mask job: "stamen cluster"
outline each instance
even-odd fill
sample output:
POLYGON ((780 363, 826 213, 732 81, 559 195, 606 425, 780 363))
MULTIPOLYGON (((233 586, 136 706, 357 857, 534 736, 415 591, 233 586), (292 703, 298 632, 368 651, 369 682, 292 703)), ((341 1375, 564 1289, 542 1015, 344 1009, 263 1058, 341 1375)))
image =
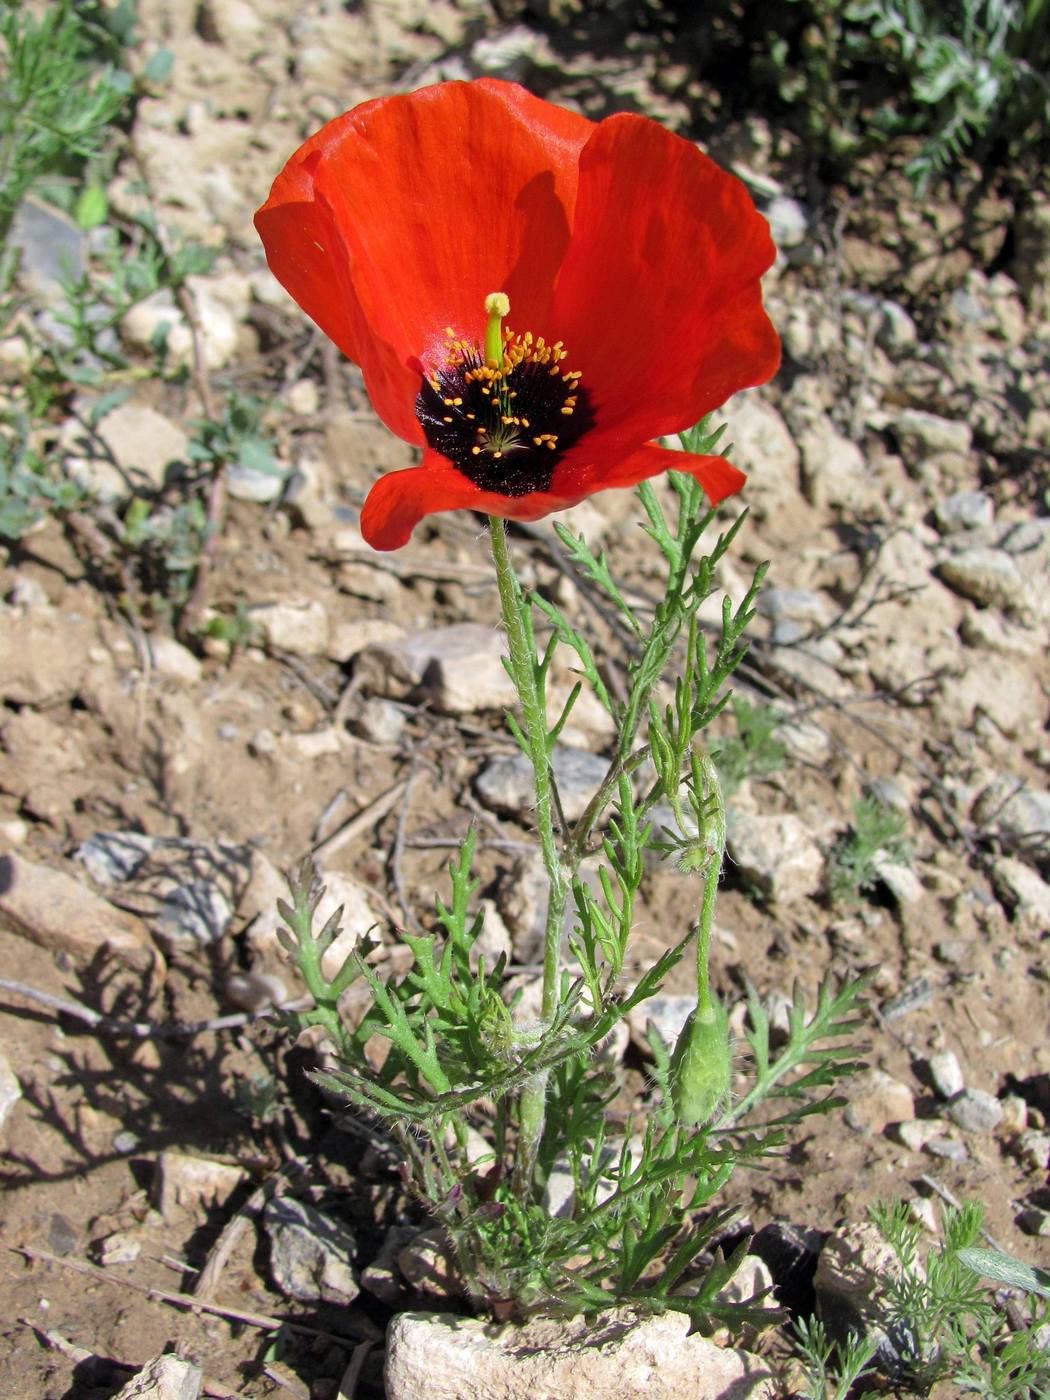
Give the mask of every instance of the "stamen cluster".
POLYGON ((578 370, 563 370, 567 354, 561 341, 551 344, 527 331, 521 334, 504 327, 501 363, 485 358, 477 346, 447 327, 445 364, 425 379, 417 399, 416 412, 430 445, 453 462, 476 486, 514 497, 549 489, 554 468, 563 454, 593 425, 594 417, 578 370))

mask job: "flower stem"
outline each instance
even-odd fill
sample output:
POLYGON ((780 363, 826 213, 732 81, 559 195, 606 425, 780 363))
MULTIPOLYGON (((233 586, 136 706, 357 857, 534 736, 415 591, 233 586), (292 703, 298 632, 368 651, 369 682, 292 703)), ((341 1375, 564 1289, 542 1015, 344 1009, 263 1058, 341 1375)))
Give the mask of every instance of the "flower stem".
POLYGON ((708 1011, 711 1005, 709 981, 709 951, 718 886, 723 863, 726 838, 726 816, 724 800, 716 767, 707 753, 702 750, 693 754, 694 774, 702 778, 704 799, 709 804, 708 815, 699 835, 706 846, 708 862, 705 875, 697 944, 697 973, 698 1009, 702 1012, 708 1011))
MULTIPOLYGON (((498 517, 489 518, 491 544, 509 653, 509 670, 518 693, 524 721, 522 734, 533 770, 536 800, 535 812, 549 892, 544 941, 542 1009, 541 1016, 545 1026, 551 1023, 559 1002, 562 928, 569 883, 561 861, 554 821, 554 793, 548 746, 543 674, 537 663, 529 608, 511 563, 504 522, 498 517)), ((533 1077, 522 1091, 519 1102, 519 1139, 513 1180, 518 1193, 526 1198, 531 1192, 533 1172, 544 1128, 548 1073, 544 1072, 533 1077)))

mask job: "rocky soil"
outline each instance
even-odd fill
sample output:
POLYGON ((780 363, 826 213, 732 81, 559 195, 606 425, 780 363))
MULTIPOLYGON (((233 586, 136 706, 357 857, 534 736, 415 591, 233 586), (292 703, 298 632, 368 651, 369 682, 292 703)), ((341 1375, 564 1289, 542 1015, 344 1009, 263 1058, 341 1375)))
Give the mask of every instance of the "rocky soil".
MULTIPOLYGON (((413 456, 374 419, 354 368, 337 361, 267 272, 250 220, 284 158, 320 122, 370 96, 443 78, 497 73, 596 116, 627 107, 693 135, 719 106, 654 34, 529 26, 477 0, 308 0, 293 9, 274 0, 141 0, 145 55, 162 44, 176 56, 169 83, 138 106, 130 154, 109 193, 117 209, 138 209, 145 179, 162 221, 223 249, 214 270, 193 285, 212 385, 265 394, 285 477, 235 474, 207 602, 226 616, 243 607, 254 626, 251 644, 187 650, 160 625, 132 624, 55 525, 42 526, 0 571, 0 948, 3 977, 108 1017, 98 1025, 15 989, 0 990, 0 1145, 5 1191, 0 1352, 9 1400, 112 1397, 134 1369, 175 1342, 203 1368, 205 1395, 380 1395, 384 1331, 391 1314, 444 1297, 441 1270, 415 1240, 423 1221, 368 1125, 332 1114, 304 1078, 312 1047, 292 1047, 259 1011, 298 992, 274 936, 281 875, 313 850, 352 940, 377 925, 387 967, 403 966, 399 930, 427 923, 451 848, 477 821, 488 939, 509 949, 519 978, 535 977, 538 913, 527 796, 501 716, 509 700, 481 523, 468 515, 436 517, 397 555, 374 555, 355 524, 369 483, 413 456)), ((816 188, 796 143, 757 115, 725 122, 705 144, 748 182, 782 249, 766 291, 786 352, 781 376, 724 409, 751 512, 720 585, 739 598, 757 562, 773 561, 740 693, 780 708, 787 765, 735 793, 713 976, 738 1018, 749 979, 781 1018, 796 979, 811 997, 823 976, 877 967, 864 1034, 867 1065, 843 1114, 813 1123, 766 1173, 735 1178, 736 1233, 791 1231, 805 1283, 826 1233, 861 1221, 871 1200, 903 1195, 935 1235, 940 1199, 980 1199, 994 1240, 1031 1263, 1050 1263, 1050 809, 1049 707, 1050 200, 973 170, 917 201, 893 148, 836 188, 816 188), (867 899, 835 905, 827 876, 859 795, 870 791, 907 818, 908 865, 885 864, 867 899)), ((119 466, 161 480, 197 412, 189 385, 147 380, 101 426, 119 466)), ((643 598, 653 582, 634 497, 607 492, 571 514, 643 598)), ((610 668, 623 662, 545 523, 514 535, 523 573, 597 633, 610 668)), ((636 967, 695 915, 688 877, 654 867, 639 915, 636 967)), ((593 780, 609 737, 599 712, 580 706, 558 762, 567 807, 593 780)), ((646 1091, 640 1025, 622 1051, 629 1093, 646 1091)), ((173 306, 147 307, 122 332, 140 348, 173 306)), ((56 423, 53 446, 78 471, 76 433, 56 423)), ((686 981, 668 986, 667 1024, 684 1014, 686 981)), ((121 477, 93 478, 120 505, 121 477)))

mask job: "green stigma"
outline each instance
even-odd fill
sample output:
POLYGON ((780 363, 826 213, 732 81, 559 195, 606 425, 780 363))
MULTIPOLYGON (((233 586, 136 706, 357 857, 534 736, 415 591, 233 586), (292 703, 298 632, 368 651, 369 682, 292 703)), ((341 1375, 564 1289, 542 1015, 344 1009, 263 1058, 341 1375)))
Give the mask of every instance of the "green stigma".
POLYGON ((494 292, 485 297, 484 307, 488 317, 485 335, 484 349, 485 363, 499 370, 503 368, 503 347, 502 320, 509 314, 510 306, 509 299, 504 292, 494 292))

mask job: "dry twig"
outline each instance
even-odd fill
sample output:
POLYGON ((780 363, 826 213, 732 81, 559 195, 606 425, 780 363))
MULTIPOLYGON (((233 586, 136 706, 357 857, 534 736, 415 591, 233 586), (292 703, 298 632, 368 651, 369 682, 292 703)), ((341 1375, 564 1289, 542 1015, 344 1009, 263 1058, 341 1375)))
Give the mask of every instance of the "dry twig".
POLYGON ((83 1022, 100 1033, 137 1039, 169 1039, 190 1038, 203 1033, 239 1028, 274 1016, 281 1010, 303 1010, 312 1005, 312 998, 306 997, 287 1003, 281 1008, 268 1007, 255 1011, 238 1012, 198 1022, 155 1023, 126 1021, 108 1016, 80 1003, 10 979, 0 978, 0 989, 83 1022))
POLYGON ((280 1329, 318 1338, 346 1346, 362 1340, 379 1341, 381 1334, 378 1328, 365 1317, 348 1319, 348 1323, 356 1332, 356 1336, 334 1333, 291 1320, 210 1303, 189 1295, 178 1294, 146 1285, 79 1260, 64 1258, 28 1246, 11 1250, 32 1261, 52 1264, 86 1276, 134 1291, 156 1302, 160 1302, 195 1313, 204 1312, 266 1331, 276 1331, 280 1329))

